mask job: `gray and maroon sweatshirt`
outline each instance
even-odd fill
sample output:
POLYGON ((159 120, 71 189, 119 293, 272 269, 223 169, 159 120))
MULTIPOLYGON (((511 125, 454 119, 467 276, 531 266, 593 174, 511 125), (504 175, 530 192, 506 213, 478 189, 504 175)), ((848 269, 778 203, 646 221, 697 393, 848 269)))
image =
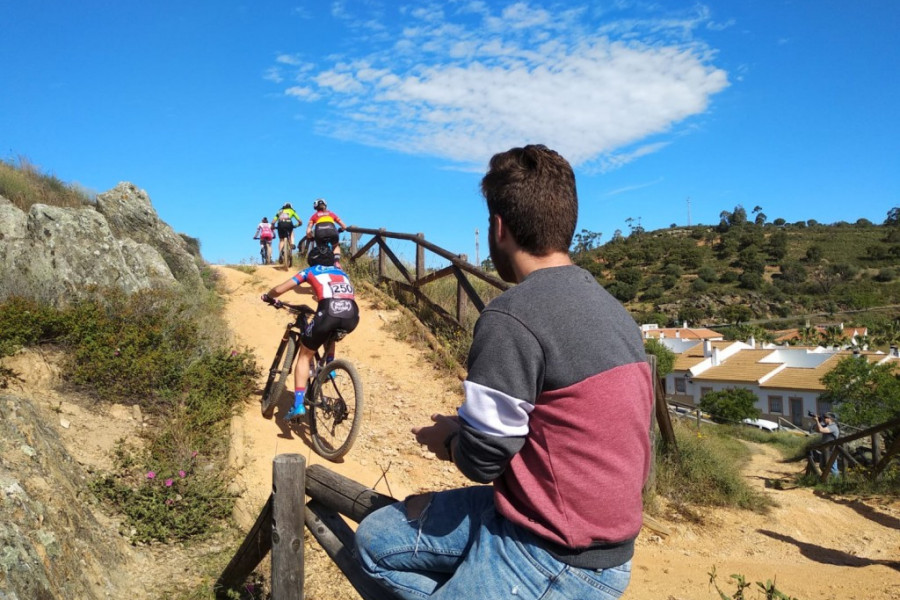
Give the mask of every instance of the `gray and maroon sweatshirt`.
POLYGON ((491 302, 476 323, 464 386, 465 400, 459 411, 462 425, 454 460, 462 472, 475 482, 493 482, 497 512, 545 541, 545 548, 565 563, 586 568, 608 568, 622 564, 632 557, 634 542, 642 523, 641 489, 648 473, 650 456, 649 428, 654 389, 639 329, 629 313, 586 271, 574 265, 537 270, 491 302))

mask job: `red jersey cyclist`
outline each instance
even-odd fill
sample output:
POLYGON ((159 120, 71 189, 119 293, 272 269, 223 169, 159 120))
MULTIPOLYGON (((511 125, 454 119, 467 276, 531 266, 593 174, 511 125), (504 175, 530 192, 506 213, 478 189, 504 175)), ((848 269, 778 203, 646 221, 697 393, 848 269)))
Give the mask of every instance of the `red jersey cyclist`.
MULTIPOLYGON (((299 350, 293 367, 295 388, 294 405, 283 418, 287 422, 305 414, 304 398, 309 375, 310 363, 314 358, 316 350, 329 338, 332 331, 341 329, 349 333, 355 329, 359 321, 359 312, 352 284, 347 274, 341 270, 332 251, 325 247, 316 247, 311 250, 308 257, 309 266, 286 281, 274 287, 260 297, 263 301, 272 304, 278 303, 277 298, 286 292, 305 283, 311 286, 318 305, 307 329, 301 333, 299 350)), ((334 361, 335 345, 333 339, 325 350, 326 362, 334 361)))
POLYGON ((306 233, 306 237, 315 240, 315 245, 318 246, 325 244, 329 245, 335 254, 335 258, 338 262, 340 259, 339 232, 347 227, 338 215, 327 209, 327 204, 324 199, 320 198, 315 201, 313 205, 316 212, 309 218, 306 233))

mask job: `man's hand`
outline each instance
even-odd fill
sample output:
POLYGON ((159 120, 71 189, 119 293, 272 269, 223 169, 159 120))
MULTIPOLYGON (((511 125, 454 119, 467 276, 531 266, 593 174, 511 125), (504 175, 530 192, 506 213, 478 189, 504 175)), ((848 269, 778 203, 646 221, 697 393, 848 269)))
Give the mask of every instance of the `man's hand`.
POLYGON ((434 424, 429 426, 417 427, 412 428, 412 432, 415 436, 417 442, 425 446, 441 460, 451 460, 445 447, 445 441, 449 435, 459 430, 459 417, 446 415, 435 414, 430 417, 434 424))

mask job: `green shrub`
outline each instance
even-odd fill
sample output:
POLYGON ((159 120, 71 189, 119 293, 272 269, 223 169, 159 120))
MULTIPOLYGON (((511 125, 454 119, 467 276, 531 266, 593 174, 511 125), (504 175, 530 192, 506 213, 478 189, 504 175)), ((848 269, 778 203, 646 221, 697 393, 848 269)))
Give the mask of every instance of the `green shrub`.
POLYGON ((740 474, 740 465, 748 459, 749 451, 742 442, 720 432, 717 426, 709 426, 698 432, 688 425, 677 420, 673 423, 679 454, 666 454, 660 449, 657 456, 656 492, 665 497, 684 512, 691 513, 691 506, 733 506, 764 513, 772 503, 766 496, 751 489, 740 474))
POLYGON ((733 388, 706 393, 702 398, 699 405, 702 411, 709 413, 714 421, 718 423, 737 423, 746 418, 754 419, 760 417, 761 411, 754 406, 758 398, 751 390, 743 388, 733 388))
POLYGON ((117 451, 115 471, 99 476, 91 482, 91 488, 100 498, 112 503, 126 516, 125 535, 138 542, 182 540, 214 531, 218 523, 230 516, 234 500, 227 492, 224 478, 216 475, 214 469, 204 468, 206 462, 196 450, 188 453, 176 460, 154 460, 146 454, 127 447, 120 441, 117 451))
MULTIPOLYGON (((256 360, 247 350, 234 350, 225 345, 226 328, 219 312, 222 303, 213 296, 170 289, 146 291, 130 295, 116 290, 101 290, 93 297, 58 310, 17 298, 0 303, 0 347, 11 348, 50 341, 64 345, 67 359, 63 375, 99 399, 138 404, 155 418, 140 451, 119 445, 114 472, 100 475, 91 483, 94 491, 126 516, 128 529, 137 541, 172 541, 208 532, 231 511, 233 500, 227 493, 227 430, 234 407, 252 392, 257 376, 256 360), (204 457, 203 468, 198 468, 198 456, 204 457)), ((11 374, 0 372, 0 381, 11 374)))

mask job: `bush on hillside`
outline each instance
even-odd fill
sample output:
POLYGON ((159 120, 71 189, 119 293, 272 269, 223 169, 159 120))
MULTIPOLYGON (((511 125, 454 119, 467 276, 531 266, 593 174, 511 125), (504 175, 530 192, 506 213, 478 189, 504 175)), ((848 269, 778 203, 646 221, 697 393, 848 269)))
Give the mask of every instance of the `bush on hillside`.
POLYGON ((702 411, 707 412, 716 423, 738 423, 745 419, 755 419, 759 417, 761 412, 755 405, 757 398, 753 392, 744 388, 733 388, 706 393, 702 398, 699 405, 702 411))

